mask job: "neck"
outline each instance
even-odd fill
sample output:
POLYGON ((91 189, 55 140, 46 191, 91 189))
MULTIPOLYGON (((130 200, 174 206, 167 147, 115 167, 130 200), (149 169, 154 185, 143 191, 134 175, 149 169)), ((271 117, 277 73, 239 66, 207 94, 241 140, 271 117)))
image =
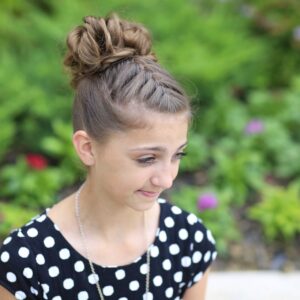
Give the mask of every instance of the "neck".
POLYGON ((93 188, 89 182, 85 182, 84 184, 76 194, 78 203, 80 210, 80 221, 84 224, 85 230, 89 232, 90 235, 100 236, 104 239, 112 241, 121 241, 132 235, 141 234, 145 236, 147 232, 146 228, 150 227, 146 224, 146 220, 148 220, 148 212, 144 211, 136 211, 127 206, 110 201, 103 196, 100 197, 99 191, 93 188))

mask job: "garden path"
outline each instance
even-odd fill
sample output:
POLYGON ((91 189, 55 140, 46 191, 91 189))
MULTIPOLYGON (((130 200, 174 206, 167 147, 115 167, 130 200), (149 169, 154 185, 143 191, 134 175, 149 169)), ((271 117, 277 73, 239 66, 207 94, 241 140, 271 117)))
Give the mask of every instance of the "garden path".
POLYGON ((300 272, 290 272, 285 273, 281 272, 265 271, 238 271, 222 272, 212 271, 209 277, 206 300, 283 300, 300 300, 300 272))

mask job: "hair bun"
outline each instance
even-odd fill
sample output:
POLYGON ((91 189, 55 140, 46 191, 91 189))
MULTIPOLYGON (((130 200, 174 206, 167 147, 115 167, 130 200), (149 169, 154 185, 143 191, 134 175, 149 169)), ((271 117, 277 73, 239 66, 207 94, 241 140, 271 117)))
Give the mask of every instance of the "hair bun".
POLYGON ((84 24, 77 27, 69 33, 67 40, 68 51, 64 61, 65 66, 70 67, 73 77, 72 83, 76 85, 77 81, 84 76, 105 70, 111 64, 123 59, 129 58, 135 56, 146 56, 155 61, 157 60, 151 49, 152 43, 149 31, 143 25, 120 19, 116 14, 113 14, 106 18, 99 18, 88 16, 84 18, 84 24))

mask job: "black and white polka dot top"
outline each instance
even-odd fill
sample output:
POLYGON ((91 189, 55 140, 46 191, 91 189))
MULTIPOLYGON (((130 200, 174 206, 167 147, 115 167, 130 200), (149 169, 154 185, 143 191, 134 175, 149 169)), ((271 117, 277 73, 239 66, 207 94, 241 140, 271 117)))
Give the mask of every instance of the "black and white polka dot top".
MULTIPOLYGON (((0 284, 12 293, 18 299, 85 300, 89 299, 94 300, 99 298, 95 283, 95 278, 92 274, 87 259, 78 253, 61 234, 58 228, 47 215, 47 210, 23 227, 12 232, 5 240, 0 249, 0 284)), ((151 274, 148 299, 162 300, 167 299, 177 300, 182 299, 184 292, 195 283, 199 281, 205 271, 216 257, 215 242, 211 233, 194 214, 190 214, 171 204, 162 199, 157 200, 161 206, 159 225, 154 242, 150 247, 151 259, 151 274)), ((145 281, 147 270, 146 253, 129 264, 124 266, 106 266, 94 265, 105 299, 124 300, 145 300, 145 281)))

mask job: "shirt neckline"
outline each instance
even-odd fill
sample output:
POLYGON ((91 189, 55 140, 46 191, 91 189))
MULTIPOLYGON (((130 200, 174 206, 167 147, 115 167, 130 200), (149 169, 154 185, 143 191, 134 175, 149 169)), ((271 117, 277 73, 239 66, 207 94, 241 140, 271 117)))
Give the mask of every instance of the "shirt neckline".
MULTIPOLYGON (((144 253, 127 264, 121 265, 101 265, 96 263, 92 261, 93 264, 96 269, 123 269, 128 268, 134 265, 144 258, 146 258, 147 252, 150 251, 150 256, 151 254, 151 248, 157 244, 160 232, 163 225, 163 221, 165 213, 164 209, 165 207, 166 200, 159 198, 158 197, 157 202, 158 203, 160 208, 159 215, 159 219, 158 226, 156 230, 155 238, 144 253)), ((64 243, 66 248, 73 252, 82 260, 86 262, 86 263, 90 263, 89 262, 88 258, 77 251, 73 246, 64 236, 60 230, 59 226, 49 217, 47 213, 51 209, 47 209, 39 216, 45 215, 46 219, 51 226, 55 232, 55 233, 59 235, 59 239, 64 243)))

